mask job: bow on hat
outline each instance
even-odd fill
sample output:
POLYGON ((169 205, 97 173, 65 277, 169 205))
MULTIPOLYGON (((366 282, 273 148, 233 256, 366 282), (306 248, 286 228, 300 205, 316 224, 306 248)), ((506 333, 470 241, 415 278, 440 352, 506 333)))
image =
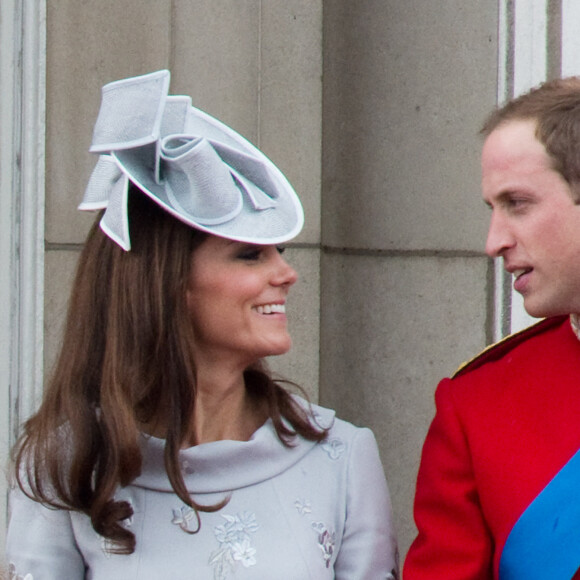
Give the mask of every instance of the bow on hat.
POLYGON ((200 229, 211 231, 211 227, 235 219, 247 204, 251 211, 259 212, 276 206, 280 186, 267 158, 237 133, 191 105, 190 97, 168 95, 170 72, 165 70, 111 83, 102 88, 102 103, 94 130, 91 152, 100 154, 79 208, 85 210, 106 209, 100 223, 104 232, 125 250, 130 250, 130 243, 127 208, 129 181, 135 183, 141 190, 178 219, 200 229))

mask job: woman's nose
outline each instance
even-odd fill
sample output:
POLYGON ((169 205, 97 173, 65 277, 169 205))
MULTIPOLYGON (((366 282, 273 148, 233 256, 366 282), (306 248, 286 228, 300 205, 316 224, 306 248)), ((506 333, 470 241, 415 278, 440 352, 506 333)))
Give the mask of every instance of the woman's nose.
POLYGON ((276 269, 273 279, 273 285, 285 285, 289 287, 295 283, 298 279, 298 275, 295 269, 283 258, 281 254, 278 254, 276 269))

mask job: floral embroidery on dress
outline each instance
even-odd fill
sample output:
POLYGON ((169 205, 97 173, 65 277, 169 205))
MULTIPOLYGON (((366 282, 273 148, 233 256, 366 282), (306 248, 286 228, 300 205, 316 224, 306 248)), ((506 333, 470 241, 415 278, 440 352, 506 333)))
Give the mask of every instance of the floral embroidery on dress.
POLYGON ((247 568, 256 564, 256 560, 255 556, 256 552, 256 549, 252 547, 249 540, 245 539, 242 543, 238 542, 234 543, 232 547, 232 551, 233 559, 241 562, 243 566, 247 568))
POLYGON ((183 460, 181 466, 182 470, 185 474, 190 475, 194 473, 194 469, 193 467, 188 460, 183 460))
POLYGON ((185 532, 192 533, 196 531, 198 526, 198 521, 196 513, 194 509, 189 506, 184 505, 178 510, 172 510, 173 512, 172 524, 177 525, 185 532), (195 521, 195 526, 190 528, 190 522, 195 521))
POLYGON ((333 438, 322 443, 321 446, 328 455, 332 460, 336 460, 342 455, 346 448, 345 444, 342 440, 337 438, 333 438))
POLYGON ((336 536, 335 532, 330 532, 323 523, 319 522, 312 523, 312 527, 318 535, 318 544, 322 552, 326 568, 329 568, 334 550, 336 540, 336 536))
MULTIPOLYGON (((326 568, 330 568, 330 564, 333 556, 336 542, 336 533, 329 530, 323 523, 310 520, 310 518, 305 518, 311 521, 311 527, 317 534, 318 546, 321 550, 326 568)), ((294 502, 294 505, 300 515, 305 516, 312 513, 312 508, 310 500, 299 498, 294 502)))
POLYGON ((304 515, 307 514, 312 513, 311 503, 307 500, 302 498, 300 498, 295 501, 294 505, 295 507, 298 511, 300 515, 304 515))
POLYGON ((395 565, 389 574, 387 574, 386 579, 387 580, 400 580, 400 570, 399 553, 398 548, 396 548, 395 555, 395 565))
POLYGON ((12 562, 11 564, 10 562, 8 571, 9 575, 9 580, 34 580, 32 574, 29 573, 23 576, 24 575, 19 575, 16 570, 15 566, 12 562))
POLYGON ((214 527, 214 534, 221 547, 210 555, 209 564, 214 566, 214 580, 224 580, 228 574, 228 570, 235 571, 236 562, 247 568, 256 564, 256 550, 251 543, 251 535, 259 529, 254 512, 245 511, 234 516, 225 514, 221 514, 226 521, 225 523, 214 527))

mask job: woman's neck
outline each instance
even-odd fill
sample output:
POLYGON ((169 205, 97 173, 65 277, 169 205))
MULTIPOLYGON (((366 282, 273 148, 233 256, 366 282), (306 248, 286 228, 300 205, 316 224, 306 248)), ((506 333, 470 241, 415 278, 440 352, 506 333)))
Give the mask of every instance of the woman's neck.
MULTIPOLYGON (((265 403, 249 394, 246 388, 242 371, 228 373, 223 367, 214 367, 215 373, 206 368, 203 373, 199 368, 196 380, 196 394, 193 417, 189 431, 184 438, 182 446, 184 448, 199 444, 222 440, 230 440, 247 441, 258 428, 269 418, 265 403)), ((166 438, 167 425, 164 412, 160 412, 157 418, 141 425, 144 432, 159 438, 166 438)))
POLYGON ((193 424, 192 423, 193 432, 188 439, 198 444, 227 439, 245 441, 264 423, 267 417, 263 404, 249 395, 243 380, 243 375, 228 383, 218 383, 204 380, 198 381, 193 424))

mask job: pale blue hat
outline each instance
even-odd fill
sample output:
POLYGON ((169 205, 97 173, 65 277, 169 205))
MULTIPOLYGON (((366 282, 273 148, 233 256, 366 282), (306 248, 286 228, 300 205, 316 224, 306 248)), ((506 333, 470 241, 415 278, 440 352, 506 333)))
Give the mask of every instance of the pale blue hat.
POLYGON ((125 250, 130 250, 130 243, 127 205, 129 182, 133 183, 154 201, 179 220, 200 230, 225 238, 257 244, 276 244, 285 242, 296 236, 303 227, 304 217, 300 199, 280 170, 260 151, 235 131, 209 115, 191 106, 190 96, 168 96, 170 73, 166 69, 152 73, 109 83, 103 87, 101 106, 94 130, 91 152, 101 154, 78 209, 85 210, 106 209, 100 224, 103 231, 125 250))

